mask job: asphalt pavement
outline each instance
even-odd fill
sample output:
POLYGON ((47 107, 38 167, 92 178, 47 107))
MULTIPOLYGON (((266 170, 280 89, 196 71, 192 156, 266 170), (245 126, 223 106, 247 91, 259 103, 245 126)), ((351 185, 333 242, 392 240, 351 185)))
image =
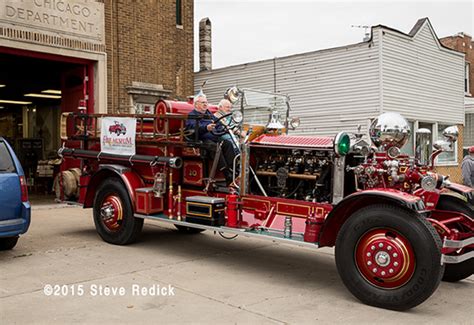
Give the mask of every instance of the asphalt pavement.
POLYGON ((90 209, 60 205, 36 206, 32 212, 32 223, 29 232, 21 238, 14 250, 0 253, 0 324, 52 323, 152 323, 156 324, 179 323, 243 323, 247 324, 286 323, 415 323, 419 324, 474 323, 474 276, 458 283, 442 283, 434 295, 421 305, 407 312, 395 312, 363 305, 346 290, 337 273, 332 249, 315 250, 247 238, 227 240, 209 231, 195 235, 179 234, 172 226, 153 222, 146 222, 140 241, 130 246, 115 246, 103 242, 96 233, 90 209))

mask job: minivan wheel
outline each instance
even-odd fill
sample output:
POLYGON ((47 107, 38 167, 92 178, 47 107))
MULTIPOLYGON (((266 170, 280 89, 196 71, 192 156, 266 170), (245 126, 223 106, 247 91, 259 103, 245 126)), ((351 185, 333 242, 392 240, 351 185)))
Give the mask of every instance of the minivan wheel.
POLYGON ((13 249, 16 245, 18 241, 18 236, 14 237, 12 237, 0 238, 0 250, 9 250, 13 249))

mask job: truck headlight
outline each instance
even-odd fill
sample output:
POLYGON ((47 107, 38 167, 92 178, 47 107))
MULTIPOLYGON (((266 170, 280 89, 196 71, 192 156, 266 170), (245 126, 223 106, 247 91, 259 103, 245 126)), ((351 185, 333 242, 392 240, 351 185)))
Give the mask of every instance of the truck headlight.
POLYGON ((241 111, 237 110, 232 112, 232 117, 233 121, 237 123, 241 123, 243 119, 243 116, 241 111))
POLYGON ((430 191, 430 192, 435 190, 437 186, 437 182, 436 178, 430 175, 427 175, 423 177, 421 181, 421 187, 426 191, 430 191))

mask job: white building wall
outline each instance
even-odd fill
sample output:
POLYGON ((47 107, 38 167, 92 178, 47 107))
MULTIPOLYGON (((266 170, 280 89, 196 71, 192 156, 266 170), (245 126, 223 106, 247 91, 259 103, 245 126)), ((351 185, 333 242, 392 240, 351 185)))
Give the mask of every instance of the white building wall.
POLYGON ((377 114, 379 102, 378 97, 378 66, 375 46, 370 47, 366 43, 355 46, 305 54, 300 56, 282 58, 277 61, 277 89, 283 93, 289 94, 291 99, 292 115, 301 117, 301 128, 293 133, 297 134, 334 135, 338 130, 355 131, 358 124, 367 127, 367 117, 377 114))
POLYGON ((464 124, 464 55, 441 47, 428 22, 426 21, 414 38, 389 30, 384 30, 382 53, 383 70, 382 74, 383 100, 383 110, 399 112, 407 119, 429 122, 441 122, 445 124, 464 124))
POLYGON ((291 116, 301 116, 301 127, 291 134, 320 135, 332 135, 341 130, 355 132, 358 124, 362 125, 362 132, 366 132, 371 119, 383 112, 392 111, 399 112, 408 119, 429 122, 439 122, 443 124, 464 124, 464 90, 463 86, 464 58, 462 54, 441 47, 427 19, 413 38, 409 36, 382 26, 378 26, 372 29, 372 41, 338 48, 300 54, 195 73, 195 90, 199 89, 201 84, 206 80, 205 92, 212 103, 218 103, 227 88, 234 85, 266 91, 274 91, 289 95, 292 111, 291 116))
POLYGON ((374 38, 374 44, 364 43, 338 48, 295 55, 207 71, 195 73, 195 89, 198 90, 203 82, 207 80, 204 91, 212 103, 217 103, 222 97, 225 90, 229 87, 235 85, 245 88, 250 88, 266 91, 276 91, 290 96, 291 116, 297 116, 301 118, 301 127, 291 134, 320 135, 333 135, 339 130, 356 131, 358 123, 362 125, 362 130, 366 130, 368 117, 377 116, 379 109, 379 77, 377 49, 377 38, 374 38))

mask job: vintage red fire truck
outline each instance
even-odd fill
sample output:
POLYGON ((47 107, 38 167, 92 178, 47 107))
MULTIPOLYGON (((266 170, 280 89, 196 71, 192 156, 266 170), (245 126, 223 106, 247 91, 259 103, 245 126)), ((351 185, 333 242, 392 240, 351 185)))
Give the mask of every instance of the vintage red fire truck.
POLYGON ((433 153, 428 130, 417 132, 416 158, 401 153, 400 148, 409 140, 410 130, 407 121, 396 113, 386 113, 373 120, 370 130, 371 146, 360 133, 351 136, 342 131, 331 137, 294 136, 287 133, 298 126, 299 120, 290 116, 289 98, 283 95, 230 87, 225 96, 235 104, 231 115, 237 132, 225 127, 241 150, 234 160, 232 184, 227 185, 216 166, 220 151, 212 156, 208 147, 201 141, 195 128, 185 128, 194 102, 159 100, 152 115, 63 113, 62 134, 64 145, 58 152, 63 158, 63 169, 80 167, 78 201, 85 208, 92 208, 96 230, 104 241, 119 245, 129 244, 138 239, 145 219, 172 224, 180 231, 193 234, 206 230, 315 248, 335 245, 335 259, 341 279, 353 295, 366 304, 394 310, 405 310, 418 305, 431 296, 443 278, 448 281, 459 281, 472 275, 474 267, 474 193, 472 189, 449 181, 448 177, 437 174, 433 167, 437 155, 452 149, 457 137, 457 128, 451 127, 445 131, 446 141, 435 144, 436 149, 433 153), (107 132, 107 120, 113 123, 122 118, 136 125, 135 150, 127 153, 104 150, 103 138, 107 138, 107 146, 115 143, 107 132))

